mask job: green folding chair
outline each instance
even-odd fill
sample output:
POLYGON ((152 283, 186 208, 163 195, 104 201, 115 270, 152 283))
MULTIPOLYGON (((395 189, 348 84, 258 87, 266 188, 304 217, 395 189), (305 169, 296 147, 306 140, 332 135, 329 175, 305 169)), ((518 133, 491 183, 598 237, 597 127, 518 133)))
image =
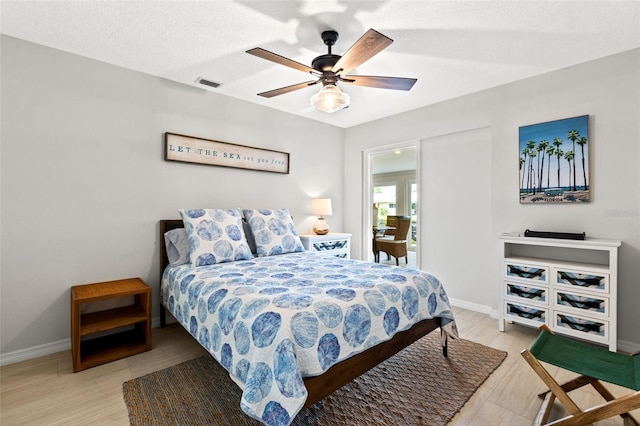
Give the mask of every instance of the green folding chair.
POLYGON ((620 415, 623 419, 625 425, 639 425, 638 421, 631 416, 630 411, 640 408, 640 354, 630 355, 608 351, 607 349, 579 342, 555 334, 544 324, 540 333, 530 349, 523 350, 521 354, 550 390, 537 396, 544 399, 534 425, 585 425, 620 415), (567 393, 590 383, 605 399, 606 403, 582 411, 567 393), (578 378, 561 385, 549 374, 540 361, 580 374, 578 378), (569 413, 567 417, 547 423, 555 399, 559 400, 569 413), (601 381, 615 384, 636 391, 622 397, 616 398, 604 386, 601 381))

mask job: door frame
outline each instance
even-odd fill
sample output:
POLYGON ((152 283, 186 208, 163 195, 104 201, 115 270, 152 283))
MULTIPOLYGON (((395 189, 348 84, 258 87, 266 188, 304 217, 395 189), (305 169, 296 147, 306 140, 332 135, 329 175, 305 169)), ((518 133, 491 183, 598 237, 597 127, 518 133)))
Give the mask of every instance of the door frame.
MULTIPOLYGON (((416 176, 417 194, 416 217, 416 226, 419 231, 420 227, 420 212, 421 208, 420 197, 420 186, 421 176, 420 171, 421 167, 420 144, 420 140, 414 140, 401 143, 387 145, 366 149, 362 151, 363 176, 362 177, 363 186, 362 191, 362 237, 361 246, 363 250, 361 257, 364 261, 372 258, 372 212, 371 207, 373 203, 372 198, 372 194, 371 156, 376 154, 394 151, 398 149, 407 148, 415 148, 416 156, 416 176)), ((416 256, 416 268, 420 270, 420 241, 418 240, 415 248, 416 256)))

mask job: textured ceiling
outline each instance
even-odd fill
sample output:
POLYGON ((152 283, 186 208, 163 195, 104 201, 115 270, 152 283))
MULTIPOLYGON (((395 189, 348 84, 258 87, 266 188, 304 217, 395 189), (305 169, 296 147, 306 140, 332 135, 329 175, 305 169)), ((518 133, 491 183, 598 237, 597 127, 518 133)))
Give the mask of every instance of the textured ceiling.
POLYGON ((635 48, 640 47, 640 4, 637 0, 613 1, 292 1, 12 1, 1 0, 0 5, 0 31, 4 34, 229 96, 345 128, 485 89, 635 48), (258 97, 257 93, 310 80, 307 74, 246 54, 246 50, 257 46, 308 65, 314 57, 327 52, 319 36, 323 30, 333 29, 341 33, 332 53, 342 54, 370 27, 395 40, 392 45, 356 69, 351 74, 409 77, 419 80, 410 92, 351 86, 342 86, 351 96, 351 107, 331 114, 316 111, 309 104, 309 98, 320 89, 318 85, 269 99, 258 97), (206 88, 195 81, 199 76, 223 84, 218 89, 206 88))

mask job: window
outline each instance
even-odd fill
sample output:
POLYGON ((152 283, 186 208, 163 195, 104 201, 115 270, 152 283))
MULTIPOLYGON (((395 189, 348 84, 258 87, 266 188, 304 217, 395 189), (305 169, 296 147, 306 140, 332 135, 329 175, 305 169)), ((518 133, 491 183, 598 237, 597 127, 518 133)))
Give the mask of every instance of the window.
POLYGON ((396 185, 387 185, 385 186, 373 186, 373 202, 378 208, 378 213, 377 222, 373 225, 382 225, 386 224, 387 215, 396 215, 396 185))

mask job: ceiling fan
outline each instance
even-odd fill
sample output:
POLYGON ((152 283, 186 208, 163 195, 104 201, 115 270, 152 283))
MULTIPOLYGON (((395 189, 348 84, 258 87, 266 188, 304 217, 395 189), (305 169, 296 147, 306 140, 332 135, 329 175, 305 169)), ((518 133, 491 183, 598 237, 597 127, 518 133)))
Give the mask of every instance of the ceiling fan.
POLYGON ((280 88, 260 93, 257 95, 269 98, 302 89, 322 82, 323 88, 311 98, 311 104, 318 109, 327 112, 333 112, 349 106, 349 95, 341 91, 337 86, 338 82, 348 84, 378 88, 409 91, 418 79, 411 78, 349 75, 348 73, 390 45, 394 40, 370 28, 360 39, 355 42, 343 56, 332 54, 332 47, 338 39, 339 33, 333 30, 324 31, 321 35, 323 42, 328 48, 328 52, 313 59, 311 67, 261 48, 253 48, 246 52, 250 54, 315 76, 317 79, 280 88))

